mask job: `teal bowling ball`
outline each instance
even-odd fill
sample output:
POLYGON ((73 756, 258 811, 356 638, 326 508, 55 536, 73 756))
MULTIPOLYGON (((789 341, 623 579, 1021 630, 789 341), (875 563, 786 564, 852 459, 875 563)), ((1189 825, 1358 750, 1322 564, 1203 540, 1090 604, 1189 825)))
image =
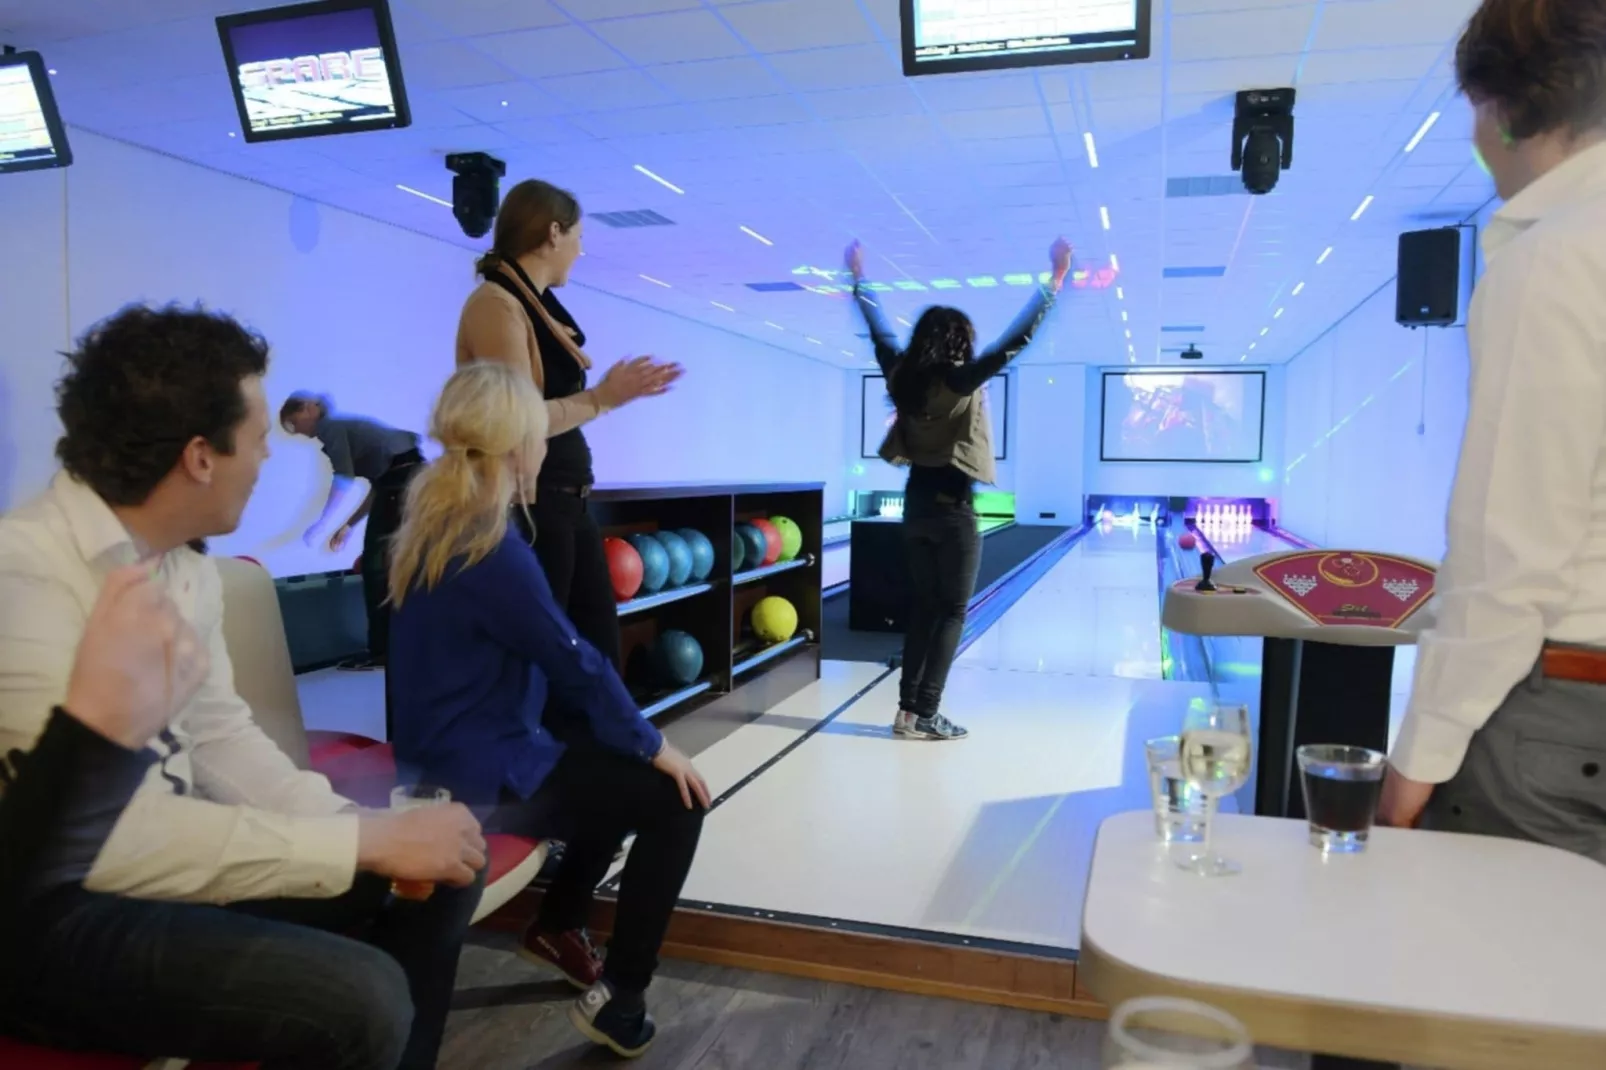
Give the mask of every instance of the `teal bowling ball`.
POLYGON ((656 540, 663 546, 668 558, 668 587, 675 588, 685 585, 693 572, 693 557, 692 550, 687 541, 674 531, 663 530, 655 533, 656 540))
POLYGON ((636 533, 628 535, 627 540, 637 551, 642 558, 643 568, 643 580, 638 594, 648 595, 660 592, 668 581, 670 574, 670 562, 668 553, 660 542, 650 535, 636 533))
POLYGON ((700 677, 704 662, 704 653, 696 639, 684 631, 672 629, 662 632, 653 646, 652 655, 655 672, 667 686, 684 687, 695 683, 700 677))
POLYGON ((737 535, 744 542, 743 567, 747 569, 755 569, 761 566, 768 552, 768 544, 765 536, 759 528, 749 523, 737 524, 737 535))
POLYGON ((697 529, 683 528, 676 533, 689 545, 692 556, 691 581, 696 582, 705 581, 713 571, 715 564, 715 551, 711 540, 697 529))
POLYGON ((733 528, 731 556, 733 573, 744 570, 746 557, 746 542, 742 536, 739 527, 733 528))

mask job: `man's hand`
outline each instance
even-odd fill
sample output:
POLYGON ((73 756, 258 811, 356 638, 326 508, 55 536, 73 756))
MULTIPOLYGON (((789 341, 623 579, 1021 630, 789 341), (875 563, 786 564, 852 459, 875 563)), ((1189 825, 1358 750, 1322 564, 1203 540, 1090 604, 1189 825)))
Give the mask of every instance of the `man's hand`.
POLYGON ((155 565, 149 562, 116 570, 104 582, 80 640, 65 700, 65 710, 104 737, 131 750, 141 747, 190 701, 209 671, 209 656, 196 634, 151 576, 155 565))
POLYGON ((607 407, 617 408, 643 397, 659 396, 667 392, 683 373, 683 368, 677 364, 659 364, 650 356, 623 359, 610 368, 595 390, 607 407))
POLYGON ((1378 824, 1399 828, 1414 828, 1419 821, 1435 789, 1435 785, 1411 780, 1398 773, 1391 764, 1386 771, 1377 820, 1378 824))
POLYGON ((345 546, 351 534, 351 529, 349 525, 343 525, 333 533, 328 541, 328 551, 335 553, 340 552, 345 546))
POLYGON ((486 865, 487 847, 478 821, 464 805, 454 803, 395 812, 364 812, 360 818, 358 869, 402 881, 437 882, 463 887, 473 883, 476 873, 486 865))
POLYGON ((688 757, 666 741, 661 750, 652 763, 653 767, 675 781, 682 800, 687 809, 693 809, 695 804, 706 811, 711 805, 711 796, 707 785, 688 757))

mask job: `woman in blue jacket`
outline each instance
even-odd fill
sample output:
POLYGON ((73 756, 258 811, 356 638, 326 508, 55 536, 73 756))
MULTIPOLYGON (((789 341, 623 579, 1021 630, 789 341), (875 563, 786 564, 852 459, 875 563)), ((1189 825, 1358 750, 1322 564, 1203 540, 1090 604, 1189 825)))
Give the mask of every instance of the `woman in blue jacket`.
POLYGON ((486 830, 565 840, 565 859, 520 950, 523 956, 555 966, 584 993, 570 1015, 587 1038, 629 1058, 645 1052, 656 1030, 643 1001, 675 905, 693 859, 710 795, 696 768, 643 717, 612 664, 578 633, 559 607, 534 552, 508 525, 510 506, 533 491, 546 448, 546 409, 532 380, 495 363, 462 366, 449 380, 436 404, 430 430, 445 452, 409 489, 404 522, 393 544, 391 693, 398 763, 486 815, 486 830), (616 927, 604 968, 583 929, 594 892, 628 834, 637 834, 622 875, 616 927), (541 720, 550 697, 584 716, 590 730, 566 747, 541 720))

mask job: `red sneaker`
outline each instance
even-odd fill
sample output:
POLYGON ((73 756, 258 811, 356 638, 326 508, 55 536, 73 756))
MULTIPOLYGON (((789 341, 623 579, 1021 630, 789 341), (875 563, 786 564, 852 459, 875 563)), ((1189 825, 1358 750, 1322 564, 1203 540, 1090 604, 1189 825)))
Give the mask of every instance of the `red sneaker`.
POLYGON ((604 964, 585 930, 575 930, 559 933, 539 933, 533 926, 526 932, 517 953, 529 962, 554 968, 575 988, 583 991, 592 988, 601 978, 604 964))

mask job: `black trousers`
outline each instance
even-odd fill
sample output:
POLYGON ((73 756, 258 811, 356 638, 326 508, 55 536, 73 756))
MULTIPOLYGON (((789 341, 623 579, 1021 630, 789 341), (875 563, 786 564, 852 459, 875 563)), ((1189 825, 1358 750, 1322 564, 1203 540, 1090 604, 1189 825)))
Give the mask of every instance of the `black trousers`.
POLYGON ((912 493, 907 496, 903 532, 912 592, 912 601, 904 649, 900 694, 900 708, 925 718, 937 714, 962 633, 979 568, 981 541, 974 509, 968 496, 963 499, 938 494, 926 500, 912 493))
POLYGON ((605 962, 605 977, 617 990, 640 993, 646 990, 658 965, 658 955, 700 839, 704 810, 684 807, 674 781, 648 764, 589 745, 572 745, 532 799, 506 801, 485 824, 492 830, 540 838, 561 838, 565 843, 564 858, 541 905, 536 924, 538 931, 558 933, 586 927, 595 889, 604 878, 627 834, 636 834, 621 877, 615 924, 605 962))
POLYGON ((397 456, 389 469, 374 482, 372 490, 373 497, 365 531, 362 556, 363 591, 368 628, 368 651, 373 658, 384 658, 388 653, 390 610, 386 603, 388 598, 390 543, 402 524, 407 489, 411 481, 422 469, 425 462, 421 453, 414 450, 397 456))
POLYGON ((481 895, 482 881, 466 889, 438 887, 427 901, 393 900, 388 879, 360 873, 350 891, 338 898, 265 900, 229 907, 132 899, 64 887, 6 922, 16 928, 0 971, 0 1032, 53 1047, 154 1057, 169 1056, 211 1061, 259 1061, 263 1070, 424 1070, 435 1066, 452 997, 463 939, 481 895))
POLYGON ((586 499, 573 491, 541 487, 529 513, 536 527, 532 533, 523 509, 513 506, 513 521, 534 548, 559 606, 564 609, 580 635, 617 664, 621 645, 616 601, 605 555, 601 530, 587 508, 586 499))

